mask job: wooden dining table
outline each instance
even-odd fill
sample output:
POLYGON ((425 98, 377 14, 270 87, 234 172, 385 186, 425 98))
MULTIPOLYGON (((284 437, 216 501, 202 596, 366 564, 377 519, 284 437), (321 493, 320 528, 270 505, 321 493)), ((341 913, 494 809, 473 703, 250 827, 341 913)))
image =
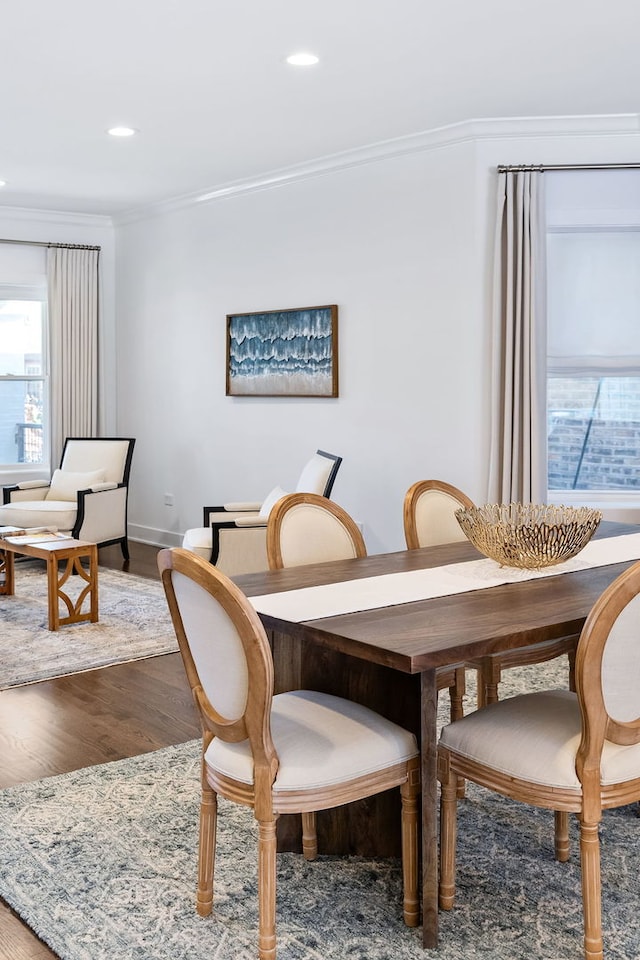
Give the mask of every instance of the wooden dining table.
MULTIPOLYGON (((422 885, 422 935, 424 947, 438 946, 437 877, 437 703, 436 668, 463 663, 493 652, 515 649, 579 633, 587 615, 599 595, 632 561, 628 561, 425 600, 396 604, 300 622, 258 610, 273 646, 276 692, 297 688, 318 689, 357 700, 417 733, 421 749, 422 785, 421 823, 422 885)), ((237 577, 234 581, 252 598, 324 584, 333 584, 460 563, 482 557, 468 541, 434 547, 374 555, 361 559, 323 563, 237 577)), ((390 855, 397 853, 395 797, 384 796, 374 801, 362 801, 351 810, 329 811, 317 820, 321 851, 390 855)), ((602 522, 596 534, 598 538, 640 533, 640 526, 602 522)), ((290 836, 284 828, 279 849, 291 849, 299 841, 292 826, 290 836)))

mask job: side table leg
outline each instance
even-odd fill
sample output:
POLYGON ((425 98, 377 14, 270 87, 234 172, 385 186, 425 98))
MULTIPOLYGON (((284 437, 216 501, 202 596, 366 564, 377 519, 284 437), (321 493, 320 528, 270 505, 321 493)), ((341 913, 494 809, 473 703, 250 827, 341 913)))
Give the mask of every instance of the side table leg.
POLYGON ((98 622, 99 617, 98 608, 98 548, 95 544, 90 547, 89 554, 89 570, 90 600, 91 622, 98 622))
POLYGON ((58 589, 58 559, 54 552, 47 557, 48 603, 48 627, 50 631, 58 631, 60 624, 58 589))

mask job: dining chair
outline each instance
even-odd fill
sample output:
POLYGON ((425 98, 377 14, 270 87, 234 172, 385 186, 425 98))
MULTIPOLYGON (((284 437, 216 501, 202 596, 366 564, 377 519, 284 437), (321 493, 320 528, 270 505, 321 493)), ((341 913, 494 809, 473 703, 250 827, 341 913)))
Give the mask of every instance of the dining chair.
POLYGON ((640 621, 640 562, 621 574, 599 597, 588 616, 579 639, 575 669, 576 691, 552 690, 521 695, 493 704, 443 728, 438 749, 438 776, 441 783, 441 829, 439 902, 442 909, 452 909, 455 889, 457 779, 461 776, 501 795, 540 807, 577 814, 580 826, 580 851, 584 924, 584 960, 603 960, 599 827, 603 810, 630 804, 640 799, 640 662, 637 655, 638 625, 640 621))
POLYGON ((420 791, 420 758, 415 736, 364 706, 339 697, 308 690, 298 690, 274 695, 274 668, 268 638, 256 611, 240 589, 212 564, 181 547, 159 551, 158 565, 179 647, 203 728, 197 910, 202 917, 212 912, 218 795, 252 808, 258 827, 259 958, 271 960, 276 956, 275 904, 276 900, 276 820, 280 814, 301 813, 303 828, 303 855, 310 861, 317 855, 315 811, 334 808, 399 786, 401 797, 403 913, 405 924, 416 927, 419 917, 418 888, 418 798, 420 791))
POLYGON ((279 499, 270 512, 267 525, 267 557, 269 569, 273 570, 327 561, 365 557, 367 552, 362 533, 353 518, 337 503, 317 494, 307 493, 292 493, 279 499))
MULTIPOLYGON (((297 493, 283 497, 275 505, 270 514, 267 529, 267 556, 270 569, 274 570, 318 562, 365 557, 367 552, 362 533, 353 519, 339 504, 311 494, 297 493)), ((465 693, 465 677, 463 668, 442 667, 435 672, 438 690, 448 688, 450 696, 450 716, 453 721, 463 715, 463 701, 465 693)))
MULTIPOLYGON (((443 481, 431 479, 416 482, 408 490, 405 496, 403 513, 405 537, 408 549, 414 549, 451 542, 464 541, 466 537, 455 516, 455 511, 461 508, 471 508, 475 505, 469 497, 456 487, 443 481)), ((481 707, 498 700, 498 689, 504 669, 540 663, 568 654, 569 663, 569 688, 575 690, 574 675, 575 652, 579 635, 572 635, 521 648, 485 655, 467 663, 465 667, 477 670, 478 675, 477 704, 481 707)))

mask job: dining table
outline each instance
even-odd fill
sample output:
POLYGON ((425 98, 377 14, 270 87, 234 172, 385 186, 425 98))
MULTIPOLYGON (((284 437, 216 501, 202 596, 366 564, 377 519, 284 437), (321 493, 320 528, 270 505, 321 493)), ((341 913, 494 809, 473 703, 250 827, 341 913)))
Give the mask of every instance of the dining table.
MULTIPOLYGON (((359 701, 417 733, 421 756, 422 943, 427 949, 438 946, 437 859, 437 668, 467 663, 494 652, 511 650, 579 634, 593 603, 615 578, 640 557, 640 526, 602 521, 587 549, 561 567, 532 572, 504 568, 482 556, 468 540, 438 546, 373 555, 358 559, 326 562, 241 576, 233 578, 254 605, 272 642, 276 692, 298 688, 317 689, 359 701), (590 547, 596 551, 597 563, 589 566, 581 559, 590 547), (434 580, 437 586, 419 587, 434 580)), ((398 800, 385 795, 340 809, 318 817, 318 836, 321 852, 393 855, 397 852, 398 800)), ((296 829, 291 826, 279 836, 279 849, 293 849, 296 829)))

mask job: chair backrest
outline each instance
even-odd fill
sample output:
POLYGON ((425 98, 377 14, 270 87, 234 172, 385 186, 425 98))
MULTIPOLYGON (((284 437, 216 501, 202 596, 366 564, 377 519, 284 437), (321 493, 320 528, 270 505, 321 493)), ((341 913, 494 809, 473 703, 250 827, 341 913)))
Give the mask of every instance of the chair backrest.
POLYGON ((214 735, 228 742, 250 741, 255 764, 266 765, 274 776, 278 761, 271 740, 269 721, 274 679, 272 656, 267 637, 259 617, 240 589, 214 566, 190 551, 178 547, 159 551, 157 562, 185 669, 202 721, 206 747, 214 735))
POLYGON ((462 507, 474 507, 473 503, 462 491, 447 483, 437 480, 422 480, 412 485, 406 493, 404 503, 404 528, 407 547, 411 549, 460 541, 466 538, 455 516, 455 511, 462 507))
POLYGON ((315 454, 303 468, 296 486, 296 492, 305 492, 317 494, 328 498, 331 494, 338 470, 342 462, 342 458, 318 449, 315 454))
POLYGON ((267 554, 270 570, 334 560, 357 558, 366 556, 366 547, 361 533, 356 523, 342 507, 323 496, 307 493, 294 493, 281 498, 272 509, 267 526, 267 554))
POLYGON ((135 440, 130 438, 67 438, 64 445, 60 468, 65 471, 84 472, 103 470, 105 482, 128 483, 135 440))
POLYGON ((600 785, 599 770, 600 760, 604 739, 623 745, 640 744, 640 659, 638 652, 640 641, 640 561, 621 574, 603 593, 594 605, 584 625, 577 648, 575 673, 577 692, 583 718, 583 732, 577 759, 577 772, 586 790, 590 782, 590 776, 597 781, 598 794, 600 785))

